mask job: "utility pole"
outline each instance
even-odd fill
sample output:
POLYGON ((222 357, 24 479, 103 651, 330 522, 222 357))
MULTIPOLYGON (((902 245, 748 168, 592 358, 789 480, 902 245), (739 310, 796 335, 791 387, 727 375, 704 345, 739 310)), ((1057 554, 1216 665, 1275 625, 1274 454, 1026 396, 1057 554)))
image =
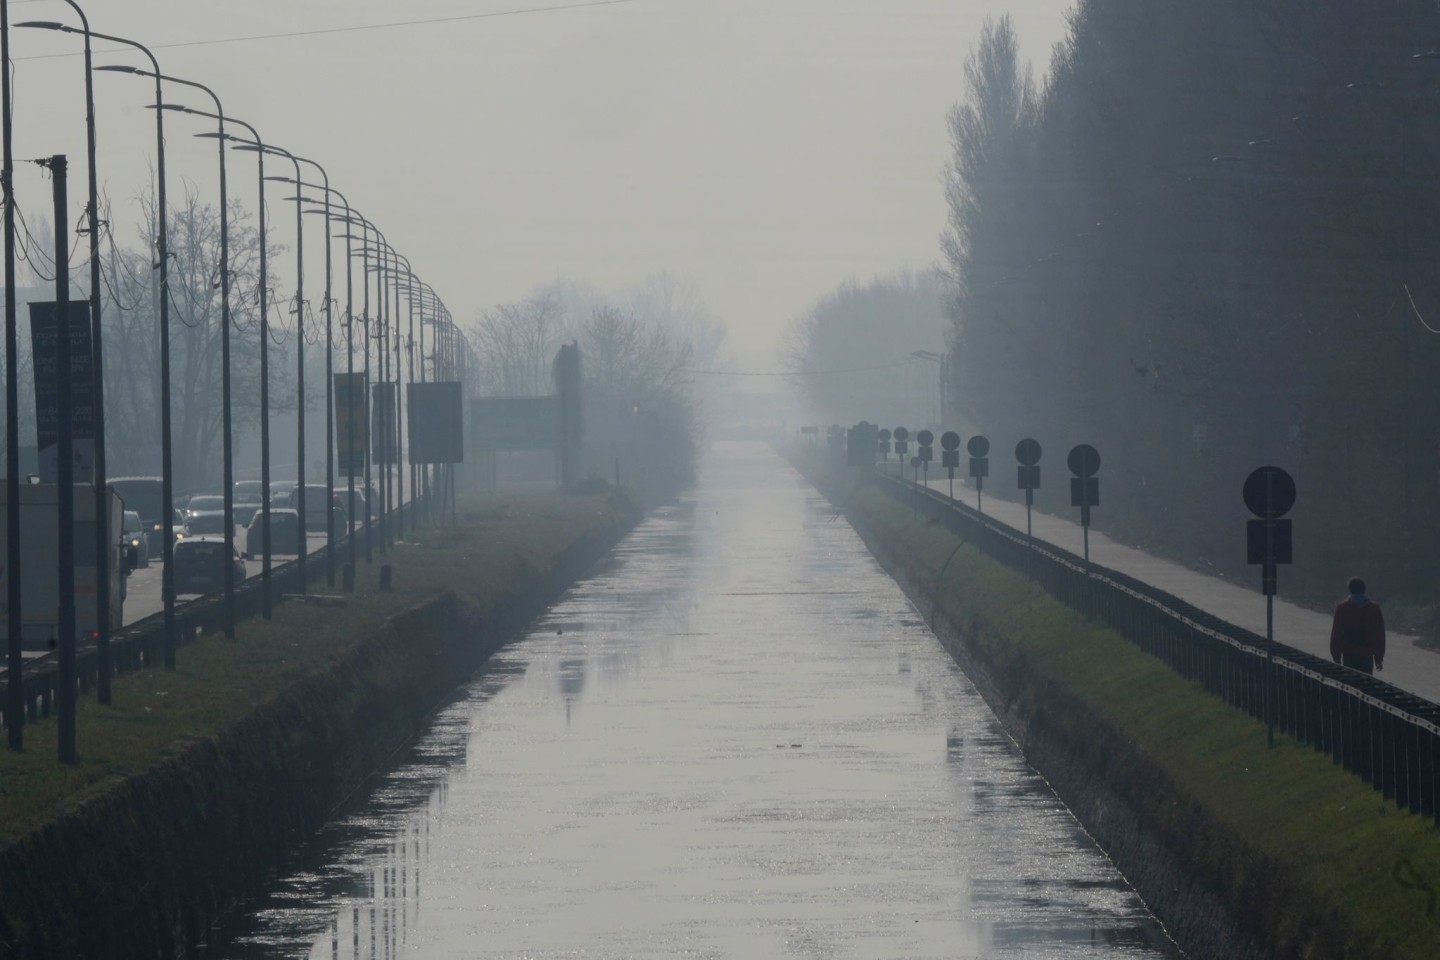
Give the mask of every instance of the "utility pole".
POLYGON ((21 593, 20 470, 18 414, 18 366, 15 279, 15 225, 13 183, 12 122, 9 44, 8 0, 0 0, 0 154, 0 199, 3 203, 4 262, 3 266, 6 361, 6 438, 7 534, 5 575, 7 579, 7 618, 8 628, 6 722, 8 748, 17 752, 23 749, 24 701, 22 678, 23 666, 21 593))
MULTIPOLYGON (((67 160, 65 155, 55 155, 39 163, 50 170, 53 180, 55 259, 56 384, 58 452, 57 500, 58 504, 58 682, 57 701, 58 758, 61 763, 76 763, 76 680, 75 548, 72 336, 69 312, 68 214, 67 207, 67 160)), ((97 515, 96 522, 103 525, 105 518, 97 515)), ((97 617, 104 617, 107 611, 97 610, 97 617)))

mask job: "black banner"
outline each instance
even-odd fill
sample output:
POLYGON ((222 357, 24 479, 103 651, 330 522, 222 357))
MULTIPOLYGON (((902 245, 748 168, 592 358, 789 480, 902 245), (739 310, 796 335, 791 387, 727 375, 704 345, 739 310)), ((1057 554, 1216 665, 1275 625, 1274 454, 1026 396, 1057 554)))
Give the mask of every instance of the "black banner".
POLYGON ((395 382, 381 382, 373 385, 373 449, 372 454, 375 465, 387 466, 397 463, 396 434, 398 425, 396 407, 397 390, 395 382))
POLYGON ((81 300, 68 302, 68 321, 71 355, 70 371, 64 376, 59 369, 57 312, 55 302, 30 302, 30 306, 39 476, 43 482, 56 482, 58 477, 59 405, 60 389, 70 393, 75 483, 93 482, 95 455, 95 414, 89 302, 81 300))
POLYGON ((334 396, 337 450, 336 465, 340 475, 346 477, 363 475, 369 446, 369 425, 366 384, 366 374, 362 373, 340 373, 334 375, 334 396))
POLYGON ((413 464, 463 463, 463 437, 461 384, 457 382, 434 382, 430 383, 412 383, 407 386, 407 413, 409 461, 413 464))

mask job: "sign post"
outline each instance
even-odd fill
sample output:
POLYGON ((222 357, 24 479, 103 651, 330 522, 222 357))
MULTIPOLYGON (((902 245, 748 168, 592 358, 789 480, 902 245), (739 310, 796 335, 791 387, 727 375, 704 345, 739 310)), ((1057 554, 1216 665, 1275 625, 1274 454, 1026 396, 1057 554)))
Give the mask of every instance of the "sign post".
POLYGON ((903 470, 905 463, 908 446, 909 431, 903 426, 895 427, 892 434, 894 442, 895 451, 899 464, 899 476, 903 481, 903 470))
POLYGON ((1247 562, 1262 565, 1262 587, 1266 600, 1266 652, 1264 689, 1268 747, 1273 749, 1276 704, 1273 653, 1273 601, 1277 583, 1277 564, 1290 564, 1293 559, 1291 521, 1282 518, 1293 507, 1296 497, 1296 487, 1292 477, 1280 467, 1267 466, 1253 470, 1244 483, 1242 494, 1245 504, 1258 519, 1247 521, 1247 562))
POLYGON ((1018 487, 1024 490, 1027 522, 1027 540, 1028 556, 1033 556, 1032 509, 1035 489, 1040 488, 1041 478, 1039 463, 1042 455, 1042 447, 1037 441, 1028 438, 1020 441, 1015 448, 1015 454, 1019 465, 1017 471, 1018 487))
MULTIPOLYGON (((883 428, 878 431, 877 438, 877 450, 881 464, 888 464, 888 457, 891 446, 891 432, 888 428, 883 428)), ((885 471, 886 467, 882 466, 882 475, 885 471)))
POLYGON ((917 451, 925 478, 925 485, 928 489, 928 464, 933 458, 933 449, 934 435, 929 429, 922 429, 917 435, 918 450, 917 451))
POLYGON ((1074 476, 1071 481, 1071 492, 1072 506, 1080 507, 1084 541, 1084 559, 1089 565, 1088 530, 1091 518, 1090 511, 1093 506, 1099 505, 1099 481, 1097 475, 1100 464, 1100 456, 1095 448, 1087 444, 1080 444, 1071 449, 1066 462, 1074 476))
POLYGON ((959 465, 959 455, 958 450, 960 443, 960 435, 954 431, 947 431, 941 436, 942 456, 942 465, 948 470, 949 486, 949 497, 953 501, 953 484, 955 472, 959 465))
POLYGON ((970 455, 969 470, 970 476, 975 479, 977 492, 977 512, 983 514, 983 480, 988 474, 988 453, 991 445, 986 437, 977 435, 971 438, 967 445, 967 449, 970 455))

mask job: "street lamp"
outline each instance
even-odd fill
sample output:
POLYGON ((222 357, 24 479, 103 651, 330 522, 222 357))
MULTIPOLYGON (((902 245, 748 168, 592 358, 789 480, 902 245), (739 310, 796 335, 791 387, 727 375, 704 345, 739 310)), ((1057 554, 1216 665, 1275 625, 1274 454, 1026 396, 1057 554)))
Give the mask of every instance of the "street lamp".
MULTIPOLYGON (((259 253, 258 276, 259 349, 260 357, 261 536, 262 545, 261 600, 262 617, 269 620, 273 616, 272 595, 272 550, 271 527, 268 356, 268 286, 267 223, 264 190, 265 178, 264 151, 257 153, 258 231, 259 253)), ((255 127, 231 116, 227 119, 249 131, 253 140, 248 141, 225 132, 201 133, 198 138, 216 138, 222 149, 230 143, 239 146, 262 143, 255 127)), ((223 121, 222 115, 181 107, 182 112, 223 121)))
MULTIPOLYGON (((234 553, 233 454, 233 434, 231 348, 230 270, 225 118, 221 101, 211 88, 198 82, 163 74, 157 79, 199 89, 214 101, 217 124, 220 236, 221 334, 223 523, 226 555, 231 557, 234 553)), ((233 564, 226 563, 223 581, 224 601, 224 631, 227 639, 235 639, 235 580, 233 564)), ((149 76, 147 71, 127 66, 105 66, 98 69, 149 76)), ((188 108, 173 104, 163 104, 161 108, 186 113, 195 113, 188 108)))
MULTIPOLYGON (((84 40, 84 53, 88 189, 87 194, 87 218, 90 253, 90 293, 94 446, 93 486, 96 518, 106 518, 109 506, 107 493, 106 445, 101 306, 95 122, 91 34, 87 15, 74 0, 64 0, 80 18, 84 40)), ((111 702, 110 624, 109 619, 111 550, 108 526, 102 519, 95 526, 97 634, 97 701, 103 705, 111 702)))
MULTIPOLYGON (((305 442, 304 319, 303 206, 297 199, 295 204, 297 239, 296 252, 297 268, 295 300, 297 367, 297 519, 299 541, 297 563, 298 583, 295 590, 303 595, 307 588, 307 575, 308 535, 305 484, 305 442)), ((300 160, 288 151, 273 145, 258 142, 236 146, 238 150, 254 151, 258 154, 269 153, 290 159, 294 166, 296 180, 300 179, 300 160)), ((270 180, 285 179, 272 176, 263 178, 270 180)))
MULTIPOLYGON (((96 38, 130 46, 142 52, 152 65, 151 77, 155 79, 155 101, 157 156, 157 245, 159 280, 162 512, 162 580, 164 665, 167 670, 175 670, 175 620, 173 498, 174 494, 171 434, 171 403, 168 264, 169 260, 167 220, 168 210, 166 190, 164 116, 161 75, 157 60, 146 46, 127 38, 74 28, 58 22, 32 21, 16 25, 69 33, 84 33, 87 39, 96 38)), ((103 397, 96 397, 97 404, 103 404, 103 397)))

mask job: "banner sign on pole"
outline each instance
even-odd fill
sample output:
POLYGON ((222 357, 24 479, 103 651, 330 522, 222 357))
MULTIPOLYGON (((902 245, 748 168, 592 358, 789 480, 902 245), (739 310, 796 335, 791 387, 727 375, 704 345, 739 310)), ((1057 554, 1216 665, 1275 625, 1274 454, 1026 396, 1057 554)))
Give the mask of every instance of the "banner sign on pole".
POLYGON ((58 355, 59 349, 56 303, 52 302, 30 302, 30 307, 39 477, 42 482, 53 483, 58 481, 59 404, 60 390, 68 390, 71 398, 74 465, 74 482, 91 484, 94 479, 95 447, 95 411, 89 301, 69 301, 68 308, 71 363, 69 372, 59 371, 58 355))
POLYGON ((376 465, 387 466, 397 463, 396 436, 396 384, 392 382, 382 382, 373 385, 373 461, 376 465))
POLYGON ((408 383, 406 396, 409 444, 409 461, 413 464, 463 463, 463 437, 461 384, 457 382, 408 383))
POLYGON ((341 476, 363 476, 366 456, 369 446, 369 426, 367 405, 366 374, 362 373, 340 373, 334 375, 334 396, 337 448, 336 467, 341 476))

